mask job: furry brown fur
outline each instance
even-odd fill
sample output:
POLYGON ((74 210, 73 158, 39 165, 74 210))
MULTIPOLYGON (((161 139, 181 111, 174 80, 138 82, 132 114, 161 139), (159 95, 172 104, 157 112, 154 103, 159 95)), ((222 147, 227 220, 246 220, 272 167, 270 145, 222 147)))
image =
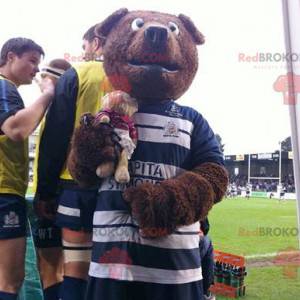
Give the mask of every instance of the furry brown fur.
POLYGON ((227 171, 223 168, 213 163, 206 163, 194 169, 186 172, 174 178, 163 181, 160 185, 153 185, 149 183, 143 183, 138 186, 127 189, 124 193, 124 197, 130 204, 133 216, 137 219, 140 226, 147 236, 156 236, 169 234, 175 230, 177 226, 189 225, 205 218, 215 202, 220 201, 226 191, 227 185, 227 171))
POLYGON ((78 183, 82 187, 90 187, 100 183, 100 179, 96 174, 97 167, 103 162, 112 162, 117 163, 119 157, 122 149, 118 143, 118 138, 114 132, 113 128, 107 124, 102 123, 95 125, 94 124, 95 117, 90 114, 86 114, 81 117, 81 125, 75 130, 71 145, 71 149, 68 160, 68 168, 72 176, 78 183))
MULTIPOLYGON (((134 11, 130 12, 126 9, 119 9, 96 27, 96 34, 105 40, 103 48, 104 58, 104 68, 114 88, 128 92, 139 101, 155 102, 160 106, 160 101, 168 99, 176 100, 188 89, 194 77, 198 67, 197 46, 205 41, 203 36, 189 18, 183 15, 178 16, 148 11, 134 11), (124 77, 127 81, 126 90, 124 88, 124 77)), ((137 219, 144 234, 151 237, 169 234, 179 226, 191 224, 206 217, 213 204, 221 200, 226 190, 228 179, 227 171, 222 166, 208 162, 197 166, 192 170, 183 173, 177 177, 163 181, 160 185, 153 185, 149 183, 143 183, 135 187, 128 188, 124 193, 124 199, 130 204, 133 216, 137 219)), ((82 153, 83 157, 89 158, 89 143, 102 143, 94 136, 82 144, 82 153)), ((74 160, 79 166, 83 159, 76 151, 74 160)), ((84 136, 78 132, 78 140, 83 140, 84 136)), ((74 167, 74 173, 82 173, 74 167)))

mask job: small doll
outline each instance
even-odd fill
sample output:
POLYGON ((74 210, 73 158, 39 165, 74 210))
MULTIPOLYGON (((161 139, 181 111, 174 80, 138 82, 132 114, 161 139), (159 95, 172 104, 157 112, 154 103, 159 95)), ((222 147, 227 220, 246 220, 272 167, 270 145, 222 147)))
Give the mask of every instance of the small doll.
POLYGON ((133 114, 138 111, 138 105, 136 100, 125 93, 121 91, 113 91, 113 92, 106 94, 103 98, 102 110, 95 116, 94 125, 97 125, 101 123, 108 123, 113 127, 115 132, 120 138, 119 144, 123 147, 121 153, 116 169, 114 162, 108 162, 101 164, 97 167, 96 173, 98 177, 103 178, 112 175, 115 169, 114 178, 119 183, 129 183, 130 177, 128 170, 128 161, 131 157, 136 147, 137 141, 137 133, 132 118, 133 114))

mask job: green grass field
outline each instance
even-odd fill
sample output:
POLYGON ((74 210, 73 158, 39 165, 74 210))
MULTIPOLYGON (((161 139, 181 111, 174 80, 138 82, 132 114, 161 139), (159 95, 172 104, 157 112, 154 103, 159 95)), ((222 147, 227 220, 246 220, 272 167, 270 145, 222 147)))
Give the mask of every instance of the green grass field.
POLYGON ((209 216, 211 226, 210 235, 214 241, 215 248, 226 252, 227 251, 240 255, 255 255, 278 252, 288 248, 297 248, 297 239, 296 232, 297 228, 296 205, 295 201, 278 202, 278 200, 273 200, 261 198, 255 198, 248 200, 241 198, 236 198, 232 199, 225 199, 220 203, 214 206, 209 216), (273 230, 266 235, 260 235, 268 230, 273 230))
MULTIPOLYGON (((211 226, 210 233, 215 249, 226 252, 246 256, 248 276, 246 278, 246 296, 241 299, 250 300, 287 300, 289 299, 296 300, 300 299, 300 264, 290 267, 273 265, 272 262, 278 253, 287 250, 294 250, 298 249, 297 231, 296 202, 292 201, 278 202, 278 200, 274 200, 259 198, 247 200, 243 198, 236 198, 232 199, 225 199, 219 204, 214 207, 209 216, 211 226), (286 274, 287 268, 292 268, 290 273, 286 274), (255 261, 259 261, 259 263, 254 264, 255 261)), ((228 298, 218 296, 217 299, 226 299, 228 298)))

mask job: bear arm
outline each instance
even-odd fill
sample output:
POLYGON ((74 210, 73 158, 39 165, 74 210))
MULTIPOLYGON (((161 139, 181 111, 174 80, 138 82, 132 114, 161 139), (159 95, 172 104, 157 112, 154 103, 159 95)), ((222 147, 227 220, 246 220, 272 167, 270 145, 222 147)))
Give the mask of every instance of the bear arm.
POLYGON ((213 188, 215 194, 214 203, 217 203, 221 201, 224 196, 226 192, 229 181, 228 173, 225 167, 219 165, 215 163, 209 163, 211 162, 207 163, 204 163, 196 167, 192 170, 195 173, 200 175, 204 178, 210 183, 213 188))
POLYGON ((148 183, 141 184, 136 187, 131 187, 124 191, 124 199, 129 202, 133 216, 138 222, 144 234, 152 237, 166 235, 175 231, 177 227, 192 224, 205 218, 216 200, 220 197, 222 193, 220 189, 228 180, 227 173, 223 171, 224 168, 216 164, 206 163, 195 167, 192 171, 187 171, 174 178, 165 180, 159 185, 155 185, 148 183), (219 184, 213 184, 215 179, 219 184), (220 178, 214 178, 214 176, 220 176, 220 178))

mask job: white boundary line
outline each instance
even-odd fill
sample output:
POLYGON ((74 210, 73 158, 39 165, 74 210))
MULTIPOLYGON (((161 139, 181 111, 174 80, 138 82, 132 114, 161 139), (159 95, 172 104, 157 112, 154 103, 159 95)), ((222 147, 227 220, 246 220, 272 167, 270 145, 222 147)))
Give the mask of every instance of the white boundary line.
MULTIPOLYGON (((280 253, 276 252, 272 252, 274 253, 257 254, 251 255, 247 255, 246 254, 245 259, 249 260, 247 259, 263 258, 274 257, 278 255, 280 253)), ((287 252, 285 253, 289 253, 291 252, 287 252)))
POLYGON ((267 258, 279 256, 284 255, 289 255, 297 253, 299 253, 299 250, 295 249, 296 250, 286 251, 281 251, 270 253, 261 254, 247 255, 245 257, 246 260, 253 259, 263 258, 267 258))

